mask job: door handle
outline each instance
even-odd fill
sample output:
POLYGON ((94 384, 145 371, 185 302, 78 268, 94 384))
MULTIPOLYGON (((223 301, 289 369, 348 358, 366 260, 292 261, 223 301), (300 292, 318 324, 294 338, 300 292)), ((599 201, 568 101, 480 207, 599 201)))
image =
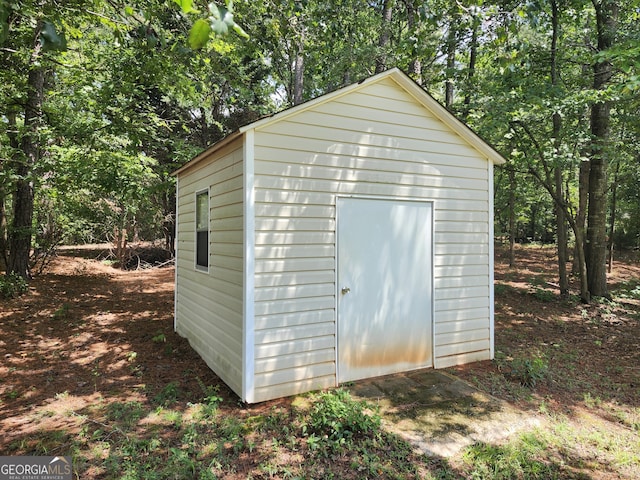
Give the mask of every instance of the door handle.
POLYGON ((341 292, 343 295, 346 294, 350 292, 350 288, 348 287, 343 287, 341 290, 341 292))

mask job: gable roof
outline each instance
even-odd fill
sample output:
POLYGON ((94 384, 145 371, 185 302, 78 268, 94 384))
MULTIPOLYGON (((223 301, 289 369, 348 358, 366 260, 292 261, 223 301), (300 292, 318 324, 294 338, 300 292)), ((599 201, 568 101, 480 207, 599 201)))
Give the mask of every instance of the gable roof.
POLYGON ((421 105, 459 136, 486 159, 498 165, 503 164, 507 161, 491 146, 480 137, 468 126, 449 111, 406 74, 396 67, 361 81, 339 89, 243 126, 207 149, 173 173, 176 175, 197 163, 209 154, 234 140, 249 130, 256 130, 334 100, 386 79, 390 79, 415 99, 417 103, 421 105))

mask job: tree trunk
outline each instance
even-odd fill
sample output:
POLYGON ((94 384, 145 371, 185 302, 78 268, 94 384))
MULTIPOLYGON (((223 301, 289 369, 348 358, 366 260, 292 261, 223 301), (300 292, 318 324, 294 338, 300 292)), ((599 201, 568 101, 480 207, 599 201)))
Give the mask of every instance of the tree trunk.
POLYGON ((614 259, 614 238, 616 217, 617 197, 617 190, 619 175, 620 162, 616 162, 616 166, 614 174, 614 179, 611 190, 611 200, 609 221, 608 256, 608 273, 611 273, 614 259))
POLYGON ((304 33, 302 31, 298 46, 294 63, 294 79, 293 104, 296 105, 303 103, 303 90, 304 68, 304 33))
POLYGON ((165 240, 165 247, 170 253, 172 258, 175 256, 176 218, 176 201, 175 190, 171 190, 171 191, 162 196, 162 204, 164 220, 163 223, 163 229, 165 240))
MULTIPOLYGON (((567 244, 568 240, 567 229, 567 225, 564 207, 555 202, 556 223, 557 247, 559 280, 560 294, 562 298, 567 298, 569 294, 569 285, 567 269, 567 244)), ((562 170, 560 166, 555 166, 554 173, 556 195, 558 199, 564 199, 564 194, 562 184, 562 170)))
MULTIPOLYGON (((7 251, 8 247, 7 242, 7 232, 6 209, 6 195, 4 185, 0 183, 0 269, 6 269, 8 261, 7 256, 7 251)), ((0 162, 0 169, 2 166, 0 162)))
MULTIPOLYGON (((578 202, 578 206, 575 223, 577 228, 579 228, 584 232, 586 228, 586 215, 588 200, 589 168, 591 164, 587 161, 581 161, 579 169, 579 181, 578 202)), ((579 273, 579 266, 577 262, 577 244, 574 249, 574 262, 572 267, 572 271, 575 275, 579 273)), ((587 246, 583 244, 582 246, 583 250, 587 246)), ((578 241, 576 237, 576 243, 578 241)), ((584 235, 583 237, 582 236, 584 242, 584 235)))
MULTIPOLYGON (((423 82, 422 75, 422 65, 421 60, 416 49, 413 49, 412 55, 412 59, 409 65, 409 75, 421 86, 423 82)), ((409 32, 414 32, 417 25, 416 16, 417 18, 415 0, 406 0, 407 16, 407 24, 409 32)))
MULTIPOLYGON (((608 297, 606 274, 606 246, 607 169, 608 157, 607 147, 610 131, 610 120, 611 102, 607 100, 598 101, 592 105, 590 122, 592 138, 590 158, 589 192, 588 201, 586 259, 589 282, 589 290, 591 295, 608 297)), ((617 23, 618 5, 612 0, 593 1, 593 2, 595 8, 598 40, 598 51, 604 52, 613 46, 617 23)), ((594 78, 594 89, 601 90, 607 85, 613 74, 613 66, 609 60, 605 59, 595 63, 593 68, 594 78)))
POLYGON ((471 42, 469 48, 469 62, 468 66, 466 92, 464 99, 464 107, 462 115, 463 120, 466 120, 470 112, 472 92, 473 91, 472 84, 475 73, 477 60, 478 36, 479 23, 476 17, 474 15, 473 21, 471 42))
POLYGON ((42 108, 44 92, 45 69, 39 61, 41 46, 39 39, 40 25, 36 29, 35 41, 30 63, 31 68, 28 77, 27 94, 24 121, 24 134, 21 146, 23 154, 23 160, 19 165, 16 172, 18 177, 14 194, 14 209, 13 220, 9 234, 9 258, 7 271, 19 275, 25 279, 30 279, 29 260, 31 248, 34 204, 34 185, 32 176, 34 166, 38 163, 40 156, 40 150, 39 131, 42 119, 42 108))
POLYGON ((609 124, 610 106, 606 102, 592 106, 591 130, 594 137, 592 154, 590 162, 587 226, 586 256, 589 281, 589 290, 593 296, 608 296, 606 276, 606 217, 607 195, 607 160, 603 144, 609 133, 609 124))
MULTIPOLYGON (((562 168, 557 163, 554 167, 555 206, 556 222, 556 231, 558 266, 560 294, 562 298, 567 298, 569 294, 569 285, 567 271, 567 225, 565 215, 562 168)), ((551 70, 550 74, 552 87, 557 87, 559 82, 558 60, 557 56, 559 35, 560 15, 558 4, 556 0, 551 0, 552 14, 551 70)), ((560 137, 562 129, 562 116, 557 112, 553 112, 552 119, 553 128, 552 135, 556 159, 560 158, 560 151, 561 142, 560 137)))
POLYGON ((454 20, 452 17, 449 24, 449 30, 447 35, 446 50, 446 68, 445 91, 445 106, 448 110, 452 110, 454 99, 454 86, 453 77, 455 66, 456 40, 456 31, 454 27, 454 20))
POLYGON ((376 61, 375 73, 380 73, 387 69, 387 50, 390 39, 391 24, 394 0, 384 0, 382 16, 382 27, 378 45, 379 47, 379 51, 376 61))
POLYGON ((534 242, 536 241, 536 235, 537 217, 538 205, 534 203, 530 205, 530 225, 531 241, 534 242))
POLYGON ((581 299, 584 303, 589 303, 591 299, 590 291, 588 285, 588 274, 586 266, 584 244, 585 246, 584 235, 584 229, 579 227, 578 225, 574 225, 574 232, 576 244, 575 253, 575 257, 580 281, 581 291, 580 295, 581 299))
POLYGON ((516 187, 515 171, 510 164, 507 169, 508 172, 509 184, 508 213, 509 217, 509 267, 515 267, 515 249, 516 227, 515 217, 516 187))
MULTIPOLYGON (((0 264, 5 271, 8 266, 8 254, 9 250, 8 237, 7 208, 6 209, 9 183, 2 182, 0 185, 0 264)), ((17 116, 15 111, 9 111, 7 115, 8 122, 7 135, 9 139, 9 143, 14 152, 20 150, 20 145, 18 139, 18 135, 17 116)), ((0 171, 6 171, 3 160, 0 157, 0 171)), ((15 157, 15 152, 13 156, 15 157)))

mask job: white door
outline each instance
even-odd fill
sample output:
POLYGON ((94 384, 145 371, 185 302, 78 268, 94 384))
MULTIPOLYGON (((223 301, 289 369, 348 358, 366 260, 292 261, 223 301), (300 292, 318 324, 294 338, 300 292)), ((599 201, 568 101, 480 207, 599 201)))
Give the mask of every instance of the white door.
POLYGON ((351 198, 338 198, 338 215, 337 235, 338 253, 338 381, 343 382, 432 366, 432 204, 424 202, 351 198))

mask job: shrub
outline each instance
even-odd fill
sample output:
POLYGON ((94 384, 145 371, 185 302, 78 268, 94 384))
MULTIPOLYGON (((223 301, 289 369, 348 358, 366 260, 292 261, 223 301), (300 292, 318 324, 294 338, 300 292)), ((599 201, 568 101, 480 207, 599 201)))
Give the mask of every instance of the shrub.
POLYGON ((15 273, 11 273, 0 277, 0 297, 5 299, 14 298, 23 294, 27 292, 28 288, 28 285, 25 279, 15 273))

